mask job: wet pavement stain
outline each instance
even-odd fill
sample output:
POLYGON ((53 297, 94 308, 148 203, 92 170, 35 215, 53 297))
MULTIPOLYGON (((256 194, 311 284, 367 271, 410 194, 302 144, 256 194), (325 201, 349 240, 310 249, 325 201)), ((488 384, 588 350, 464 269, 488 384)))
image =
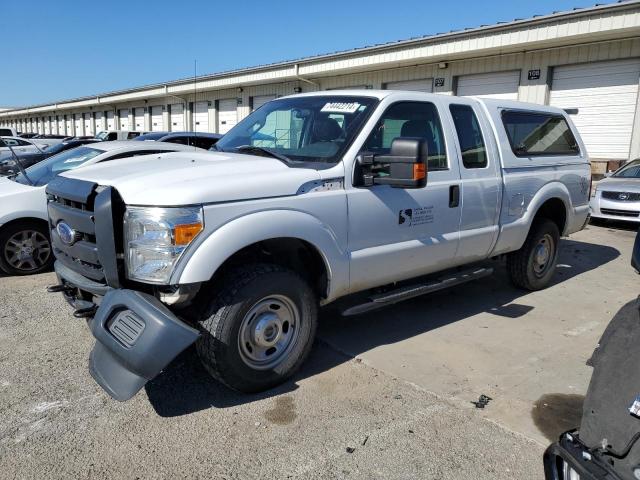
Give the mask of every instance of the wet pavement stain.
POLYGON ((265 419, 274 424, 281 425, 286 425, 292 423, 297 417, 295 405, 292 396, 283 396, 275 399, 275 405, 271 409, 266 411, 264 415, 265 419))
POLYGON ((554 393, 541 396, 534 404, 531 413, 534 422, 537 428, 551 441, 556 441, 561 433, 579 427, 582 416, 582 408, 585 397, 583 395, 554 393))

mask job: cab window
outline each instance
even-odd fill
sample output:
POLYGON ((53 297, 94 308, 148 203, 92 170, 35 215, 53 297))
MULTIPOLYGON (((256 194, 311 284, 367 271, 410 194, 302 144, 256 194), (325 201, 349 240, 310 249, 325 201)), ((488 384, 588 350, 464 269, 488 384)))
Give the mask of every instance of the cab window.
POLYGON ((399 102, 390 106, 385 112, 363 146, 363 150, 371 153, 383 155, 389 153, 394 139, 409 137, 426 139, 428 152, 428 170, 431 171, 448 169, 444 136, 439 116, 435 105, 428 102, 399 102))
POLYGON ((561 115, 551 113, 514 111, 505 110, 502 114, 502 120, 513 151, 516 156, 521 157, 548 155, 578 155, 580 151, 576 140, 565 118, 561 115))
POLYGON ((471 106, 467 105, 451 104, 450 111, 452 115, 461 151, 463 165, 465 169, 484 168, 487 166, 487 158, 486 149, 478 120, 471 106))

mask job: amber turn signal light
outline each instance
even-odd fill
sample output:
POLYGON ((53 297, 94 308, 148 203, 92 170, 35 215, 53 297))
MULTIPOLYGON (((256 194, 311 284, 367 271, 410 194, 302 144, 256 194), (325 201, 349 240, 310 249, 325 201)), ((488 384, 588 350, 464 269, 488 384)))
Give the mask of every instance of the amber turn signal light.
POLYGON ((426 169, 424 163, 417 163, 413 165, 413 180, 421 180, 425 178, 426 176, 426 169))
POLYGON ((174 245, 187 245, 202 231, 203 227, 202 223, 194 223, 190 224, 176 225, 174 229, 174 245))

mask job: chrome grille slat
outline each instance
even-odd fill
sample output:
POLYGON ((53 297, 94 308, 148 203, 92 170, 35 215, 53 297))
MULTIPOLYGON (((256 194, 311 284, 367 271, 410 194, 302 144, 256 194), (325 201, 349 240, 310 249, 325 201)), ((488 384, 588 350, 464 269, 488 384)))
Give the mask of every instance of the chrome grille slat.
POLYGON ((634 192, 629 192, 607 191, 602 191, 602 198, 605 199, 624 202, 629 202, 640 201, 640 193, 634 192))

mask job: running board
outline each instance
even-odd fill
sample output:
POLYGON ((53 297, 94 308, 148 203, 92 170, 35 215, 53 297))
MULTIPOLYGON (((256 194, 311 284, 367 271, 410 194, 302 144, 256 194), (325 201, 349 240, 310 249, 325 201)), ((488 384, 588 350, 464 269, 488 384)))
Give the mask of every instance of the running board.
POLYGON ((452 276, 423 283, 405 286, 392 291, 381 294, 370 296, 368 302, 353 306, 346 309, 342 312, 342 316, 351 316, 367 312, 409 299, 464 283, 491 275, 494 268, 486 267, 479 268, 461 271, 452 276))

